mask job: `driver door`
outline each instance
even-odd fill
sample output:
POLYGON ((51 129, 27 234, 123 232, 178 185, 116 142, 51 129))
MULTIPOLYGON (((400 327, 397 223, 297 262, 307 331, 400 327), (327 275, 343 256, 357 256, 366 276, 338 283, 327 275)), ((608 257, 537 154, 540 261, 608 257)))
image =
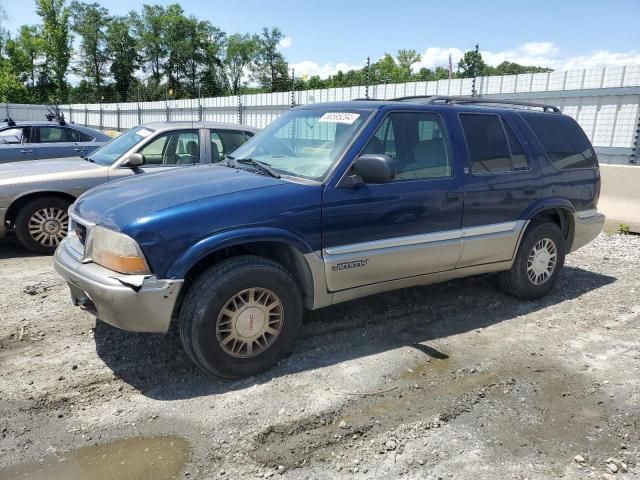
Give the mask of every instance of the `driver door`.
POLYGON ((419 112, 391 112, 380 124, 360 154, 383 154, 392 158, 398 170, 394 181, 382 184, 359 184, 355 186, 335 186, 325 189, 322 209, 323 253, 328 290, 333 292, 394 280, 454 269, 462 252, 462 243, 460 231, 462 219, 462 171, 455 165, 453 152, 443 120, 438 114, 423 111, 419 112))

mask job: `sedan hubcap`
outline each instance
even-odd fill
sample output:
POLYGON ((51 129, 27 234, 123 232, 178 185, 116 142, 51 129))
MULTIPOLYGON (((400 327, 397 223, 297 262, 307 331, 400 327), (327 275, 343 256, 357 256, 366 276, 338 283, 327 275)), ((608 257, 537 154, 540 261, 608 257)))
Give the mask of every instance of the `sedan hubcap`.
POLYGON ((45 247, 57 247, 67 233, 69 219, 66 211, 62 209, 53 208, 44 208, 36 211, 30 218, 28 224, 29 233, 34 240, 45 247))
POLYGON ((284 311, 282 303, 276 294, 265 288, 249 288, 238 293, 228 300, 218 317, 216 325, 216 334, 218 342, 225 352, 232 356, 240 358, 246 358, 258 355, 270 347, 276 339, 282 328, 284 311))
POLYGON ((550 238, 544 238, 537 242, 529 254, 527 265, 527 272, 529 280, 535 285, 541 285, 547 281, 552 275, 555 269, 557 261, 557 249, 555 244, 550 238))

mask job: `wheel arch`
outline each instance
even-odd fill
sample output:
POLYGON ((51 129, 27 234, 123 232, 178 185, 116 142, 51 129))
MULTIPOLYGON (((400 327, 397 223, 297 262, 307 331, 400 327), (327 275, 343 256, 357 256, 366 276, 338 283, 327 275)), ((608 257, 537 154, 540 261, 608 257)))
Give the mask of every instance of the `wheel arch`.
POLYGON ((273 232, 268 235, 245 231, 243 234, 227 232, 222 239, 216 236, 202 241, 190 249, 173 262, 167 271, 166 278, 182 278, 185 282, 174 313, 178 312, 182 302, 182 298, 196 278, 210 267, 226 259, 244 255, 253 255, 273 260, 284 268, 294 277, 300 288, 304 307, 309 308, 313 307, 314 293, 314 281, 310 266, 305 258, 305 253, 310 253, 311 249, 307 243, 289 233, 273 232))
POLYGON ((575 227, 575 218, 574 220, 575 209, 574 205, 569 201, 565 199, 548 199, 534 205, 525 212, 524 218, 529 221, 528 229, 532 224, 545 223, 552 223, 558 226, 566 243, 565 247, 567 252, 571 250, 571 246, 573 242, 575 227))
POLYGON ((30 192, 22 195, 14 199, 7 209, 5 216, 5 221, 9 223, 11 226, 15 226, 15 221, 19 211, 27 204, 32 201, 40 198, 55 197, 69 201, 71 203, 75 202, 76 197, 68 193, 59 191, 45 191, 30 192))

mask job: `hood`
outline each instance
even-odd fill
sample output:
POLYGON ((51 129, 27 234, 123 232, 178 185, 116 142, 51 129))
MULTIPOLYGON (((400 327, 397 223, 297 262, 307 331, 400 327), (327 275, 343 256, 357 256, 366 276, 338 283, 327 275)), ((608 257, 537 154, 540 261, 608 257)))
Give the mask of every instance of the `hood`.
POLYGON ((29 182, 48 181, 59 179, 66 179, 75 177, 92 176, 99 170, 104 170, 108 168, 106 167, 89 162, 78 157, 79 158, 67 158, 13 162, 0 164, 0 186, 17 184, 29 182))
POLYGON ((73 211, 82 218, 94 223, 118 230, 135 221, 162 210, 195 201, 227 194, 288 183, 276 178, 221 166, 211 165, 187 167, 156 173, 142 174, 102 185, 88 192, 77 200, 73 211))

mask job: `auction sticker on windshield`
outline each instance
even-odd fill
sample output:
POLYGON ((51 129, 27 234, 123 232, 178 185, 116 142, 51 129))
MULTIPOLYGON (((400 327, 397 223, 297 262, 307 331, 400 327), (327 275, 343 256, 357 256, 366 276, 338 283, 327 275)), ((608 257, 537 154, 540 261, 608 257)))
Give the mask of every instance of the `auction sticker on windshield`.
POLYGON ((152 133, 153 133, 152 131, 145 129, 141 129, 136 133, 139 135, 146 138, 148 136, 152 133))
POLYGON ((355 113, 343 112, 325 112, 319 120, 319 122, 329 122, 347 124, 352 124, 359 118, 360 114, 355 113))

